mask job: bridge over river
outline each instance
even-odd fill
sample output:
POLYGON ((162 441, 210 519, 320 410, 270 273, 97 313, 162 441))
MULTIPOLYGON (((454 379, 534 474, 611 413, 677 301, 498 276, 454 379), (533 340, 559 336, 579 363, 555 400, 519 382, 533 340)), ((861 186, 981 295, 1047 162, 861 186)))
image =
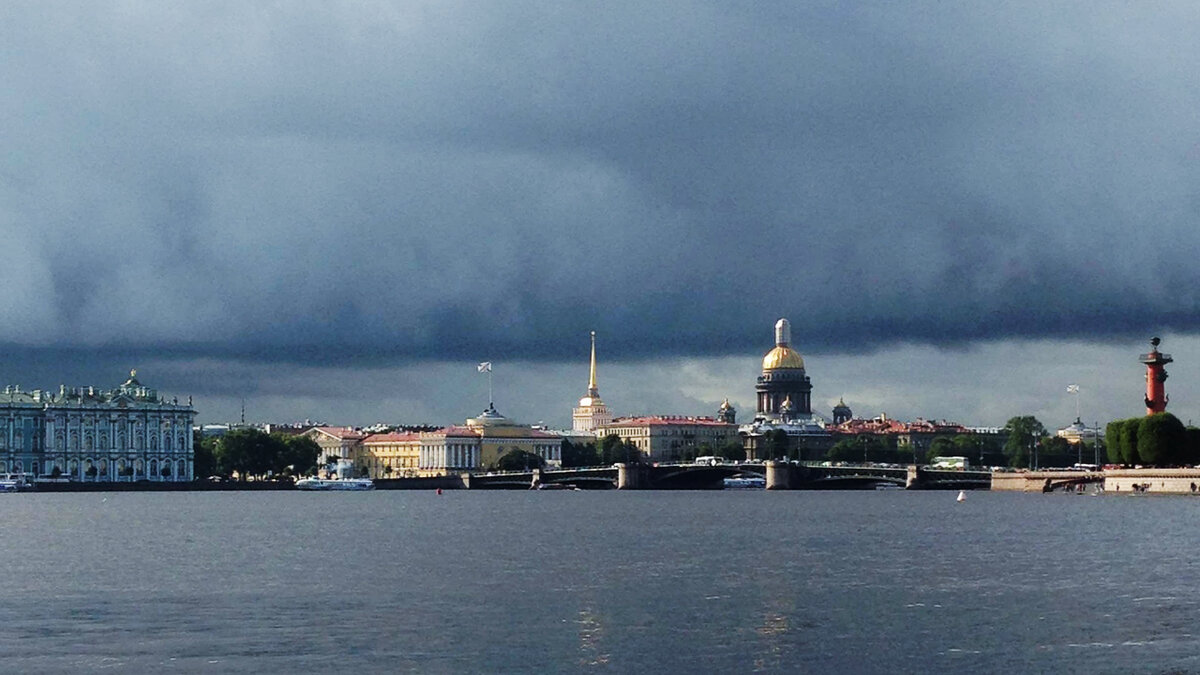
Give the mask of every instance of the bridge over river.
POLYGON ((881 484, 910 489, 988 489, 991 484, 991 471, 939 469, 914 465, 903 467, 867 464, 827 466, 823 463, 757 462, 731 462, 718 464, 618 464, 610 466, 536 470, 471 475, 463 478, 469 489, 529 489, 532 485, 572 487, 589 489, 722 489, 726 477, 759 477, 765 479, 767 489, 871 489, 881 484))

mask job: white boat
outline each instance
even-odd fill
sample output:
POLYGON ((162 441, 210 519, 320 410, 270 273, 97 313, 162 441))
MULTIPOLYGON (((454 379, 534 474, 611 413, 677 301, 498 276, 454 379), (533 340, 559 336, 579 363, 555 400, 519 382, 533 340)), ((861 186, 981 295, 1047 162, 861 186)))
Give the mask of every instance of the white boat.
POLYGON ((957 497, 957 502, 965 502, 966 498, 965 491, 960 490, 960 491, 957 497))
POLYGON ((0 476, 0 492, 14 492, 31 491, 36 489, 36 485, 30 481, 23 475, 7 475, 5 476, 0 476))
POLYGON ((730 477, 724 479, 724 488, 729 489, 765 489, 766 483, 765 478, 755 477, 730 477))
POLYGON ((300 490, 317 491, 355 491, 374 490, 375 486, 372 480, 364 478, 354 479, 335 479, 305 478, 296 482, 296 488, 300 490))

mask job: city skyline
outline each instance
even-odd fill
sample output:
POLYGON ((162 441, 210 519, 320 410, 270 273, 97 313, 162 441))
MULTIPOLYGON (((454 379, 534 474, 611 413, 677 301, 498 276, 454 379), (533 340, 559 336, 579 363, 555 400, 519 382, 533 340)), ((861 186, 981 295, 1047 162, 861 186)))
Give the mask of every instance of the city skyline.
POLYGON ((621 4, 557 8, 522 2, 484 7, 381 2, 350 6, 46 4, 8 7, 0 29, 6 153, 0 160, 0 228, 7 244, 0 272, 0 381, 25 387, 114 386, 132 366, 163 392, 194 398, 201 421, 237 420, 243 398, 252 419, 455 423, 483 409, 476 363, 494 361, 497 406, 513 418, 565 427, 586 383, 586 336, 598 331, 603 398, 615 414, 712 414, 726 396, 746 415, 771 322, 787 316, 813 379, 813 408, 823 414, 842 396, 858 415, 930 416, 989 426, 1028 413, 1057 428, 1075 418, 1067 384, 1080 384, 1081 414, 1089 424, 1136 414, 1142 386, 1136 356, 1154 334, 1172 354, 1169 413, 1200 419, 1200 279, 1188 252, 1200 244, 1194 221, 1200 184, 1194 61, 1200 16, 1191 4, 1046 7, 1034 2, 952 8, 926 1, 888 7, 621 4))

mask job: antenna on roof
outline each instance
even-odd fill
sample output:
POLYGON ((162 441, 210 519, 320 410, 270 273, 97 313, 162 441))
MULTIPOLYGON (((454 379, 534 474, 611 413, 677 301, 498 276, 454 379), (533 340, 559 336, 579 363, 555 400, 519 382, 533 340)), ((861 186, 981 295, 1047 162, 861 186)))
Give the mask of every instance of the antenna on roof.
POLYGON ((245 400, 244 395, 241 399, 241 425, 245 426, 245 400))

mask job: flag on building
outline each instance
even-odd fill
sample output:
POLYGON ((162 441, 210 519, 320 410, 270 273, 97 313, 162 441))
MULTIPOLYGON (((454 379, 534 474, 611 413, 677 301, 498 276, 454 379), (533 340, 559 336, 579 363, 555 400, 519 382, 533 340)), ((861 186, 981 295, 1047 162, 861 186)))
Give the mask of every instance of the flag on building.
POLYGON ((479 373, 488 372, 492 372, 492 366, 491 362, 483 362, 478 365, 477 369, 479 373))
POLYGON ((1078 394, 1080 390, 1079 385, 1075 384, 1070 384, 1067 388, 1068 393, 1073 394, 1078 394))

